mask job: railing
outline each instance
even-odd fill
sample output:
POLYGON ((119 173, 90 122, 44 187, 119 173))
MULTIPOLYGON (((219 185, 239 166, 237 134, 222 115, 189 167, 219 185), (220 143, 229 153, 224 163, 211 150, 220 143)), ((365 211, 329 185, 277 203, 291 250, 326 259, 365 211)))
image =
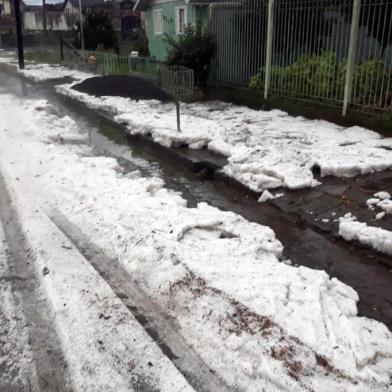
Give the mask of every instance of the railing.
POLYGON ((360 109, 364 109, 368 111, 381 110, 392 112, 392 1, 367 0, 361 2, 361 10, 359 18, 359 27, 357 35, 357 43, 356 60, 353 77, 352 101, 351 102, 352 106, 360 109))
POLYGON ((106 54, 101 58, 103 62, 103 73, 113 75, 141 75, 145 77, 155 78, 158 77, 159 72, 159 68, 162 63, 161 62, 144 57, 138 57, 134 58, 130 56, 118 56, 114 54, 106 54))
POLYGON ((138 75, 149 78, 157 78, 159 73, 159 67, 162 63, 158 61, 143 57, 119 56, 113 53, 94 51, 85 51, 74 49, 64 48, 64 57, 63 64, 69 67, 85 71, 103 75, 138 75))
POLYGON ((345 115, 348 108, 374 113, 385 112, 392 112, 392 0, 229 0, 212 4, 210 18, 211 30, 216 39, 217 49, 214 63, 215 71, 212 79, 217 85, 250 88, 268 98, 285 97, 341 106, 345 115))

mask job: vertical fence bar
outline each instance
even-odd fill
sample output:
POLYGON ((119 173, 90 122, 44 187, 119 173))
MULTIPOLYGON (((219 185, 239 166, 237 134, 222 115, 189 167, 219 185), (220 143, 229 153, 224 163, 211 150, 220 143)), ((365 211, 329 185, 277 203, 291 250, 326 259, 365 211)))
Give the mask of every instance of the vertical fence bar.
POLYGON ((269 0, 268 9, 268 21, 267 34, 266 57, 265 83, 264 90, 264 99, 268 99, 268 95, 271 77, 272 50, 273 39, 274 9, 274 0, 269 0))
POLYGON ((59 35, 60 47, 60 55, 61 65, 64 61, 64 51, 63 42, 62 33, 61 30, 59 35))
MULTIPOLYGON (((382 98, 383 86, 385 77, 387 70, 387 56, 384 55, 382 58, 384 61, 384 67, 383 72, 381 76, 380 87, 380 94, 378 98, 376 94, 375 93, 375 97, 374 106, 378 106, 381 107, 382 105, 382 98), (379 102, 379 104, 376 103, 379 102)), ((383 25, 382 34, 383 39, 386 35, 386 32, 388 9, 384 14, 384 21, 383 25)))
POLYGON ((350 103, 352 95, 353 77, 355 65, 357 48, 357 44, 359 25, 360 12, 361 0, 354 0, 353 7, 351 27, 349 48, 347 65, 345 86, 343 108, 343 116, 346 116, 349 103, 350 103))
MULTIPOLYGON (((378 106, 383 109, 388 109, 388 102, 386 98, 383 105, 382 97, 388 97, 389 94, 392 74, 392 53, 391 51, 392 47, 392 43, 391 46, 387 45, 386 50, 389 48, 390 51, 386 53, 384 60, 385 62, 385 66, 389 68, 389 76, 384 78, 382 84, 381 89, 380 100, 378 106), (384 90, 384 81, 386 82, 385 92, 384 90)), ((389 24, 388 33, 384 35, 386 38, 386 42, 390 43, 392 35, 391 36, 392 30, 392 19, 390 16, 389 20, 389 24)), ((392 16, 392 4, 390 13, 392 16)), ((390 106, 392 109, 392 99, 390 106)), ((388 14, 388 11, 385 13, 388 14)))

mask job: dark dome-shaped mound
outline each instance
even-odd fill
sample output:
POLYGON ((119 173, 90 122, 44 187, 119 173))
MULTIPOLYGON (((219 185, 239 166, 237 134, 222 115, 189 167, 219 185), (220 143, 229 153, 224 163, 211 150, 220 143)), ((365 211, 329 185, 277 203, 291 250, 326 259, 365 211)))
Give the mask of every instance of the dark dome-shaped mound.
POLYGON ((99 77, 94 77, 87 79, 80 83, 73 86, 73 89, 91 95, 98 96, 119 96, 139 100, 155 100, 166 101, 170 100, 169 96, 161 89, 149 81, 140 77, 130 76, 103 76, 99 77))

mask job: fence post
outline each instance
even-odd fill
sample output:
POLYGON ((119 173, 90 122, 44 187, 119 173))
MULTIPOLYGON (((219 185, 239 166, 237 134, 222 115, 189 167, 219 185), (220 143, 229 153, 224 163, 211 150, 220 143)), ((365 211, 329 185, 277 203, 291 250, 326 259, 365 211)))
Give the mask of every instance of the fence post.
POLYGON ((180 101, 176 99, 175 106, 176 104, 176 110, 177 126, 177 131, 180 132, 181 132, 181 128, 180 113, 180 101))
POLYGON ((213 4, 210 4, 207 8, 208 23, 207 21, 208 31, 211 32, 212 30, 212 24, 213 8, 213 4))
POLYGON ((271 77, 272 50, 273 39, 274 23, 274 6, 275 0, 268 0, 268 18, 267 31, 266 54, 265 74, 264 95, 264 99, 268 99, 268 95, 271 77))
POLYGON ((345 86, 344 95, 343 110, 342 114, 346 117, 348 106, 351 101, 352 97, 352 93, 353 81, 355 66, 357 49, 357 45, 359 26, 360 12, 361 0, 353 0, 353 9, 351 25, 350 39, 348 55, 347 64, 345 86))
POLYGON ((61 30, 59 35, 60 43, 60 54, 61 64, 65 63, 64 62, 64 52, 63 39, 61 30))

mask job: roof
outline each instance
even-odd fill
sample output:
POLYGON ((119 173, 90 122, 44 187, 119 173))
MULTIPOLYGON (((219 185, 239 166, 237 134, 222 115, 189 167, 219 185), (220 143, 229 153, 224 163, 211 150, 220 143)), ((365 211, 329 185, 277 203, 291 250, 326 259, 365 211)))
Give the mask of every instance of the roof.
MULTIPOLYGON (((46 11, 57 11, 59 12, 63 10, 64 4, 65 3, 57 3, 53 4, 47 3, 45 7, 46 11)), ((24 11, 37 11, 42 12, 43 6, 41 5, 24 5, 23 8, 24 11)))
MULTIPOLYGON (((207 6, 214 3, 227 2, 227 0, 185 0, 186 3, 188 3, 196 5, 207 6)), ((134 11, 145 11, 147 10, 149 6, 150 0, 137 0, 134 7, 134 11)))
MULTIPOLYGON (((99 6, 103 6, 105 5, 105 1, 103 0, 81 0, 82 6, 83 7, 90 7, 99 6)), ((74 7, 78 8, 79 6, 79 0, 68 0, 74 7)))
POLYGON ((146 11, 148 7, 149 1, 147 0, 137 0, 134 6, 134 11, 146 11))
POLYGON ((190 3, 197 5, 203 5, 207 6, 211 4, 227 2, 225 3, 230 3, 233 1, 223 0, 189 0, 189 4, 190 3))

